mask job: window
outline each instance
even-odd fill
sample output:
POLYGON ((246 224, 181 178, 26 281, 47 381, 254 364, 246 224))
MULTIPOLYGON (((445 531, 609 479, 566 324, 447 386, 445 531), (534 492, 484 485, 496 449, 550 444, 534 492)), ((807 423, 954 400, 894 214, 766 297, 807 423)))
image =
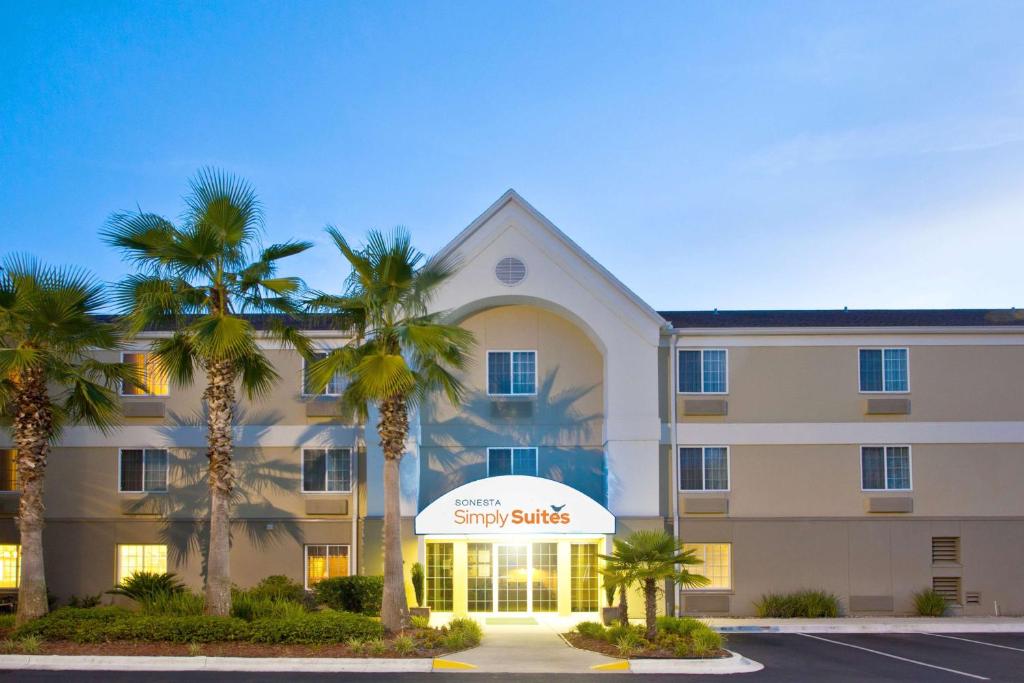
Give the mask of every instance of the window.
POLYGON ((680 447, 679 452, 679 469, 680 491, 725 491, 729 489, 729 474, 728 447, 680 447))
POLYGON ((453 608, 453 543, 426 543, 426 569, 425 573, 427 606, 436 611, 443 612, 451 612, 453 608))
POLYGON ((120 460, 119 491, 124 492, 166 492, 168 476, 168 452, 164 449, 121 449, 120 454, 120 460))
POLYGON ((338 449, 303 449, 303 476, 302 491, 307 492, 352 492, 351 450, 346 448, 338 449))
POLYGON ((310 588, 322 579, 349 576, 349 545, 307 545, 303 548, 305 552, 306 582, 306 589, 310 588))
POLYGON ((532 606, 534 612, 556 612, 558 608, 557 603, 558 572, 557 543, 532 543, 532 606))
POLYGON ((598 595, 597 546, 591 543, 570 545, 570 572, 571 612, 595 612, 598 608, 598 595))
MULTIPOLYGON (((303 358, 303 379, 302 394, 308 396, 316 395, 333 396, 340 396, 343 392, 344 386, 342 373, 336 373, 321 392, 316 392, 311 389, 311 384, 306 360, 303 358)), ((320 360, 327 357, 327 352, 318 352, 313 354, 314 360, 320 360)))
POLYGON ((684 551, 694 551, 694 556, 701 564, 685 567, 689 572, 702 575, 708 578, 711 583, 697 588, 684 588, 688 590, 731 590, 731 543, 707 543, 705 544, 684 544, 684 551))
POLYGON ((536 351, 489 351, 487 355, 488 389, 488 395, 532 395, 536 393, 536 351))
POLYGON ((133 545, 117 545, 117 583, 119 584, 125 579, 137 573, 143 572, 161 574, 167 572, 167 546, 152 544, 137 544, 133 545))
POLYGON ((18 588, 20 584, 20 545, 12 544, 0 545, 0 588, 18 588))
POLYGON ((18 490, 17 473, 17 451, 14 449, 0 449, 0 492, 14 492, 18 490))
POLYGON ((861 452, 862 489, 866 491, 877 490, 908 490, 912 489, 910 450, 910 446, 862 446, 861 452))
POLYGON ((726 350, 720 349, 706 349, 702 350, 679 350, 678 355, 678 393, 705 393, 724 394, 728 392, 727 373, 728 367, 726 350))
POLYGON ((859 364, 860 392, 909 392, 908 367, 908 350, 904 348, 888 348, 886 349, 860 349, 859 354, 859 364))
POLYGON ((148 353, 122 353, 122 362, 136 367, 142 386, 132 386, 122 382, 121 395, 126 396, 167 396, 169 392, 168 383, 168 377, 166 371, 159 367, 154 357, 148 353))
POLYGON ((492 547, 490 543, 467 543, 467 608, 469 612, 493 612, 493 580, 492 547))
POLYGON ((488 476, 510 475, 510 474, 530 476, 537 476, 538 472, 537 459, 537 448, 488 448, 488 476))

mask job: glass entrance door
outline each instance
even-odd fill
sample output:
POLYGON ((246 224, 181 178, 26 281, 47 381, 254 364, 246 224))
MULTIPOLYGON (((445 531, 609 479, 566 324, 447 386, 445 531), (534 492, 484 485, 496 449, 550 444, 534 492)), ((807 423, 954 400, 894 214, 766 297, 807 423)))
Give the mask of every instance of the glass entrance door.
POLYGON ((498 544, 496 548, 497 560, 496 566, 497 600, 497 612, 529 612, 528 556, 526 544, 512 545, 504 545, 498 544))

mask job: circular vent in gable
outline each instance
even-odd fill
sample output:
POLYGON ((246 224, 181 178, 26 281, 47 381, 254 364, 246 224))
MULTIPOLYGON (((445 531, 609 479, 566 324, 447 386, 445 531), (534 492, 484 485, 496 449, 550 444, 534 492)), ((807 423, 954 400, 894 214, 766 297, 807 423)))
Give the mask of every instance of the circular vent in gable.
POLYGON ((524 263, 521 259, 514 257, 505 257, 498 262, 495 268, 495 274, 497 279, 502 283, 508 286, 513 286, 518 284, 524 280, 526 276, 526 267, 524 263))

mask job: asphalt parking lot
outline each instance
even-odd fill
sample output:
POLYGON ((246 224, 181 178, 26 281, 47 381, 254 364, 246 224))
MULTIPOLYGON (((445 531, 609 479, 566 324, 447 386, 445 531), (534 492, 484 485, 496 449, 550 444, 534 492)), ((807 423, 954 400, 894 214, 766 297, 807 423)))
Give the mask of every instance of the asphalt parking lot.
MULTIPOLYGON (((728 647, 764 664, 765 670, 756 673, 736 674, 733 679, 752 683, 797 682, 834 683, 872 681, 924 681, 937 683, 979 681, 1009 681, 1024 683, 1024 634, 840 634, 814 635, 769 634, 733 634, 728 637, 728 647)), ((595 680, 638 681, 633 674, 526 675, 473 673, 432 673, 427 680, 439 683, 458 680, 505 681, 520 683, 564 683, 595 680)), ((0 681, 139 681, 139 672, 120 672, 0 671, 0 681)), ((339 680, 338 674, 248 673, 188 672, 187 677, 193 681, 234 681, 258 682, 339 680)), ((344 679, 366 683, 424 681, 422 674, 383 674, 345 674, 344 679)), ((704 676, 650 675, 639 679, 655 681, 721 681, 730 677, 704 676)), ((182 674, 173 672, 145 673, 147 683, 182 680, 182 674)))

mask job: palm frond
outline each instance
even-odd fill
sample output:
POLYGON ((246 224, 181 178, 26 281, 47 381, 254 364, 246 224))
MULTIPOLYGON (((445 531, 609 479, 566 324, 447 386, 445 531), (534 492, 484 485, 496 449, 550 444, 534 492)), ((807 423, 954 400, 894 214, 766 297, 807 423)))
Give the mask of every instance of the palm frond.
POLYGON ((254 347, 250 352, 243 354, 235 360, 241 380, 241 384, 249 399, 259 399, 269 394, 279 377, 273 366, 260 349, 254 347))

